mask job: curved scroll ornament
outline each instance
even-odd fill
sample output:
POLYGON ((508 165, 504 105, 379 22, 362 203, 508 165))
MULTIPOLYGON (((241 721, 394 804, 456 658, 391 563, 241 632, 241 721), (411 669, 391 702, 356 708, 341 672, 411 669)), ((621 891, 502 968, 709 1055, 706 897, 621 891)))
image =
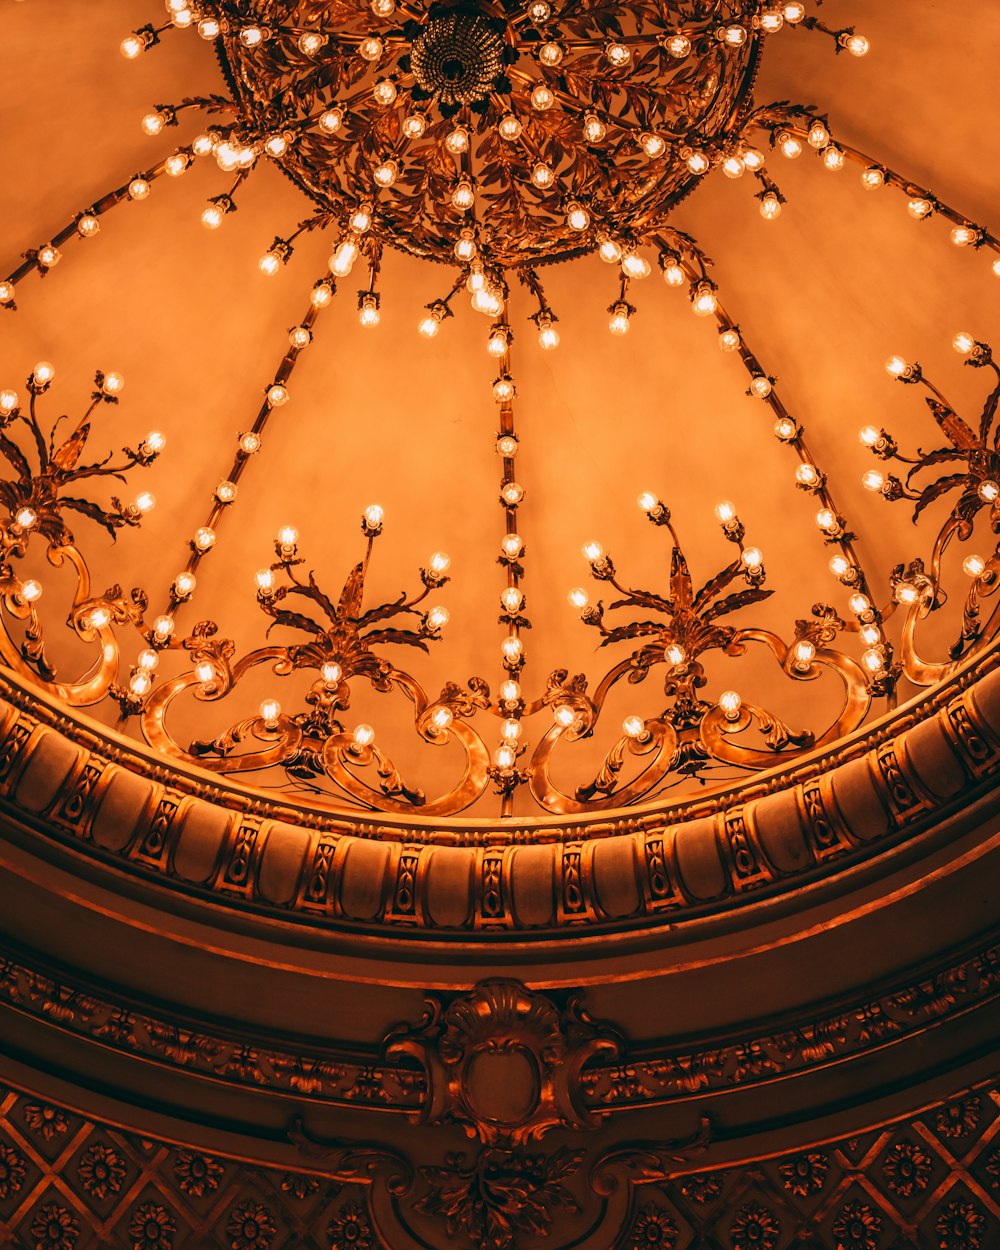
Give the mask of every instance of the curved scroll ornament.
POLYGON ((96 462, 84 462, 95 412, 103 404, 116 404, 123 382, 119 374, 97 372, 90 405, 65 439, 55 442, 63 415, 44 432, 38 414, 38 399, 48 391, 55 371, 44 362, 27 378, 28 406, 24 411, 14 390, 0 390, 0 453, 10 473, 0 479, 0 504, 9 514, 0 528, 0 603, 3 609, 0 633, 0 658, 17 673, 31 678, 48 693, 73 706, 90 706, 113 692, 119 665, 119 649, 113 625, 130 625, 141 631, 147 603, 145 592, 135 587, 127 597, 120 586, 113 586, 102 595, 93 596, 89 569, 67 523, 67 513, 82 516, 100 525, 115 539, 119 528, 138 525, 155 500, 145 491, 129 505, 112 496, 110 510, 87 498, 68 493, 77 484, 92 479, 112 478, 124 482, 127 471, 152 464, 165 443, 160 434, 149 434, 136 450, 123 448, 121 463, 112 463, 111 453, 96 462), (76 580, 68 625, 82 642, 96 646, 97 656, 90 670, 77 680, 61 681, 48 655, 43 624, 36 606, 43 589, 37 578, 19 578, 13 562, 27 556, 32 538, 46 542, 45 557, 54 569, 70 568, 76 580), (10 629, 15 620, 22 628, 10 629))
POLYGON ((309 635, 308 643, 261 647, 234 661, 234 643, 216 637, 216 624, 204 621, 188 637, 173 645, 187 650, 194 668, 160 685, 146 701, 140 724, 149 744, 171 756, 220 773, 237 774, 280 766, 291 779, 309 784, 321 794, 324 781, 358 804, 383 811, 446 814, 461 810, 481 796, 488 783, 489 750, 468 720, 489 704, 489 689, 481 679, 471 678, 466 689, 449 682, 436 700, 431 700, 417 680, 375 651, 385 645, 407 645, 426 651, 428 642, 438 641, 449 614, 439 606, 420 614, 417 607, 429 593, 449 580, 435 565, 421 570, 422 592, 365 610, 363 603, 365 580, 375 538, 381 533, 381 520, 366 517, 362 527, 368 541, 364 557, 350 573, 336 602, 322 591, 312 571, 302 580, 295 533, 283 532, 275 543, 277 562, 258 573, 258 602, 273 624, 309 635), (465 763, 461 780, 446 793, 431 799, 405 782, 366 724, 348 732, 338 715, 350 707, 350 680, 362 678, 380 693, 400 692, 413 704, 415 729, 423 741, 438 748, 453 739, 464 749, 465 763), (305 698, 307 711, 284 715, 277 704, 262 703, 260 716, 243 719, 215 738, 180 747, 167 726, 169 707, 184 693, 209 704, 223 700, 250 671, 265 664, 279 677, 304 669, 318 673, 305 698), (402 616, 418 617, 416 630, 389 623, 402 616), (298 611, 287 606, 294 599, 308 610, 298 611), (377 780, 369 782, 363 773, 372 769, 377 780))
POLYGON ((992 535, 1000 534, 1000 427, 995 423, 1000 396, 1000 372, 989 345, 960 333, 953 342, 971 368, 989 368, 998 379, 986 401, 976 430, 960 417, 941 392, 923 374, 921 367, 893 357, 888 367, 901 383, 924 386, 930 393, 924 399, 935 422, 948 440, 948 445, 908 457, 901 455, 896 441, 886 431, 867 426, 860 435, 877 458, 908 466, 904 478, 870 471, 864 483, 890 501, 905 499, 915 502, 914 521, 935 501, 957 491, 958 496, 937 535, 928 568, 920 558, 894 569, 891 579, 895 604, 906 610, 900 641, 900 658, 905 676, 917 686, 930 686, 948 678, 965 656, 994 637, 1000 624, 1000 608, 995 607, 984 621, 983 606, 1000 588, 1000 544, 986 557, 970 553, 961 566, 971 581, 964 599, 961 626, 946 661, 928 661, 921 656, 916 639, 920 623, 944 607, 949 597, 943 586, 942 560, 952 542, 966 543, 973 537, 977 516, 986 512, 992 535), (920 475, 944 465, 949 471, 928 481, 920 475))
POLYGON ((735 516, 724 522, 724 534, 739 547, 739 556, 696 591, 667 507, 655 500, 648 511, 651 522, 668 529, 673 540, 669 595, 621 586, 612 560, 596 544, 590 552, 592 576, 613 586, 621 595, 607 610, 642 609, 660 618, 606 626, 604 604, 589 605, 579 591, 582 620, 602 633, 601 647, 642 638, 644 643, 607 673, 591 697, 581 676, 568 681, 565 669, 553 674, 541 703, 553 706, 554 722, 535 750, 528 773, 531 792, 539 804, 554 813, 582 812, 634 803, 669 779, 689 776, 704 781, 706 773, 725 764, 747 769, 769 767, 854 730, 866 716, 876 687, 854 660, 829 646, 847 625, 831 608, 821 604, 813 607, 813 620, 799 620, 791 646, 768 630, 734 628, 720 622, 728 614, 765 599, 773 592, 761 588, 766 574, 759 550, 743 545, 744 529, 735 516), (789 679, 812 682, 827 667, 841 678, 846 696, 836 720, 819 734, 792 729, 767 710, 745 702, 733 691, 724 692, 716 702, 708 702, 698 693, 708 684, 700 657, 711 650, 739 658, 754 644, 767 648, 789 679), (626 718, 622 735, 609 750, 597 777, 570 796, 557 789, 549 773, 553 751, 562 739, 572 742, 594 734, 607 695, 618 682, 640 683, 656 665, 665 665, 664 692, 670 703, 652 719, 626 718), (642 769, 629 783, 619 786, 619 776, 630 758, 645 761, 642 769), (739 741, 751 729, 762 745, 739 741), (738 579, 747 584, 743 590, 729 590, 738 579))

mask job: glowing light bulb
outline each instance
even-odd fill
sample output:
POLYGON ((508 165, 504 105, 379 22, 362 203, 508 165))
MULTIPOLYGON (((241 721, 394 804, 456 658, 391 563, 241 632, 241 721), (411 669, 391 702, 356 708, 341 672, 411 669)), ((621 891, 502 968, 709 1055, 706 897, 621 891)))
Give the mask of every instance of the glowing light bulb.
POLYGON ((865 189, 870 191, 878 189, 885 184, 885 173, 880 167, 873 166, 864 170, 861 176, 862 185, 865 189))
POLYGON ((562 62, 564 55, 564 50, 561 44, 553 40, 542 45, 538 50, 539 60, 544 64, 550 67, 558 66, 562 62))
POLYGON ((823 150, 822 155, 822 162, 825 168, 832 171, 838 171, 842 169, 846 162, 846 158, 842 150, 832 144, 823 150))
POLYGON ((136 33, 132 33, 122 40, 120 47, 120 51, 123 57, 127 59, 133 60, 140 56, 146 49, 146 41, 142 36, 136 33))
POLYGON ((692 301, 692 309, 696 316, 705 317, 714 315, 718 308, 718 299, 710 286, 701 283, 695 291, 692 301))
POLYGON ((6 388, 0 391, 0 414, 7 416, 17 408, 19 403, 19 397, 17 392, 10 388, 6 388))
POLYGON ((753 378, 749 389, 753 397, 764 400, 769 397, 772 391, 772 383, 768 377, 761 375, 753 378))
POLYGON ((203 685, 207 685, 213 682, 216 674, 214 666, 208 661, 203 660, 195 666, 195 674, 198 679, 203 685))
POLYGON ((793 650, 793 654, 796 667, 808 667, 815 657, 816 651, 815 645, 811 642, 807 640, 801 640, 794 645, 793 650))
POLYGON ((357 746, 364 748, 369 746, 375 741, 375 731, 370 725, 364 724, 357 725, 353 732, 353 737, 357 746))
POLYGON ((292 328, 289 332, 289 342, 290 346, 300 351, 305 349, 312 341, 312 332, 306 325, 300 325, 292 328))
POLYGON ((771 34, 776 33, 781 29, 784 24, 784 15, 780 10, 764 11, 759 15, 759 28, 766 33, 771 34))
POLYGON ((218 229, 221 225, 225 216, 223 209, 219 205, 210 203, 201 213, 201 222, 208 229, 218 229))
POLYGON ((687 36, 680 34, 676 34, 667 38, 664 45, 669 55, 677 59, 682 59, 691 53, 691 41, 687 36))
POLYGON ((915 219, 921 219, 929 215, 933 210, 934 206, 930 200, 918 197, 909 199, 907 206, 908 213, 915 219))
POLYGON ((143 133, 150 137, 155 137, 161 133, 166 123, 166 118, 163 113, 156 111, 152 111, 143 117, 140 124, 143 133))
POLYGON ((743 160, 737 155, 733 154, 724 159, 722 163, 722 169, 725 176, 731 179, 737 179, 741 177, 745 171, 745 166, 743 160))
POLYGON ((606 46, 604 54, 607 61, 613 68, 622 68, 630 63, 632 59, 631 49, 624 43, 613 41, 606 46))
POLYGON ((738 693, 732 690, 723 692, 719 697, 718 704, 724 715, 727 720, 732 721, 738 719, 742 705, 742 699, 738 693))
POLYGON ((768 192, 763 198, 760 203, 760 212, 762 217, 766 220, 775 220, 781 214, 782 208, 781 203, 776 194, 772 192, 768 192))
POLYGON ((578 231, 584 231, 589 227, 591 220, 590 213, 577 202, 571 202, 566 208, 566 223, 572 229, 578 231))
POLYGON ((269 698, 262 701, 259 706, 259 712, 266 728, 271 729, 276 728, 281 711, 281 706, 279 702, 273 698, 269 698))
POLYGON ((697 176, 704 175, 710 169, 711 163, 707 154, 699 150, 693 150, 685 157, 685 162, 690 172, 697 176))
POLYGON ((902 605, 909 606, 917 602, 919 598, 919 593, 913 583, 901 582, 896 587, 894 593, 895 600, 902 605))
POLYGON ((720 332, 718 340, 720 350, 724 352, 732 352, 737 350, 740 345, 740 339, 739 334, 733 327, 720 332))
POLYGON ((426 338, 432 338, 436 337, 440 330, 441 321, 439 316, 435 316, 433 313, 429 313, 418 323, 418 330, 421 335, 426 338))
POLYGON ((377 82, 373 88, 373 96, 377 104, 387 107, 394 103, 397 96, 397 89, 394 82, 390 79, 384 79, 377 82))
POLYGON ((813 487, 819 484, 820 478, 820 474, 814 465, 803 462, 797 467, 795 475, 798 484, 808 487, 813 487))
POLYGON ((553 719, 556 725, 564 729, 572 728, 577 723, 577 715, 574 709, 568 704, 558 704, 553 709, 553 719))
POLYGON ((865 472, 861 479, 863 487, 867 490, 874 493, 881 492, 885 484, 885 476, 877 470, 872 469, 865 472))
POLYGON ((620 336, 627 334, 630 328, 630 311, 627 305, 621 301, 613 305, 612 314, 609 323, 609 329, 612 334, 620 336))
POLYGON ((423 114, 417 113, 408 115, 404 120, 402 127, 404 136, 411 141, 422 137, 426 130, 427 120, 423 114))
POLYGON ((553 326, 550 318, 543 317, 539 317, 538 324, 539 333, 538 340, 540 347, 544 350, 553 350, 558 347, 560 340, 559 332, 553 326))
POLYGON ((204 553, 210 550, 214 545, 216 541, 216 535, 213 529, 209 527, 201 527, 194 533, 193 540, 194 545, 199 552, 204 553))
POLYGON ((722 501, 716 505, 714 510, 717 520, 724 526, 729 526, 737 521, 737 514, 735 506, 731 501, 722 501))
POLYGON ((287 388, 281 384, 274 384, 267 390, 266 397, 268 405, 273 408, 280 407, 286 404, 290 397, 287 388))
POLYGON ((264 40, 264 32, 259 26, 251 25, 240 30, 239 35, 240 42, 246 47, 251 49, 260 46, 264 40))
POLYGON ((174 578, 172 585, 176 595, 180 598, 189 598, 193 593, 196 587, 197 582, 194 574, 188 571, 183 571, 174 578))
POLYGON ((863 626, 858 633, 863 643, 868 647, 872 647, 880 643, 881 639, 881 633, 877 626, 869 624, 863 626))
POLYGON ((523 646, 519 638, 512 636, 508 636, 501 642, 501 652, 503 660, 508 666, 515 667, 520 663, 523 655, 523 646))
POLYGON ((168 157, 164 164, 166 173, 172 177, 178 177, 185 173, 190 163, 188 156, 184 153, 176 153, 168 157))
POLYGON ((115 397, 121 394, 125 385, 125 380, 122 374, 116 371, 110 371, 104 375, 101 385, 101 389, 104 394, 111 397, 115 397))
POLYGON ((494 383, 493 392, 496 401, 502 403, 508 402, 514 398, 516 391, 513 381, 509 377, 505 376, 500 378, 494 383))
POLYGON ((390 17, 394 13, 396 6, 396 0, 370 0, 370 9, 376 16, 384 18, 390 17))
POLYGON ((136 201, 145 200, 149 196, 151 188, 149 182, 141 178, 136 178, 131 181, 128 188, 128 195, 131 200, 136 201))
POLYGON ((869 598, 865 595, 861 593, 856 593, 851 596, 849 600, 849 608, 856 616, 863 617, 871 610, 871 604, 869 598))
POLYGON ((534 186, 543 190, 550 188, 553 184, 555 180, 555 175, 551 167, 543 162, 538 162, 533 166, 531 174, 531 180, 534 186))
POLYGON ((498 126, 498 132, 501 138, 508 142, 514 142, 520 137, 523 129, 522 124, 518 118, 512 114, 507 114, 501 120, 498 126))
POLYGON ((723 29, 721 33, 721 40, 727 47, 740 47, 747 42, 747 29, 741 25, 733 24, 723 29))
POLYGON ((571 606, 581 611, 587 607, 589 603, 589 596, 586 590, 582 587, 578 587, 573 589, 569 592, 567 597, 571 606))
POLYGON ((555 101, 555 97, 552 91, 544 83, 539 83, 533 89, 530 96, 532 107, 539 111, 544 111, 552 107, 555 101))
POLYGON ((583 126, 583 137, 588 145, 594 145, 603 141, 607 133, 607 127, 596 114, 589 113, 585 115, 583 126))
POLYGON ((374 62, 381 58, 384 50, 384 45, 382 40, 375 36, 367 36, 358 46, 358 53, 365 61, 374 62))
POLYGON ((448 623, 450 619, 450 613, 444 606, 436 605, 429 609, 426 615, 427 627, 434 632, 444 628, 448 623))
POLYGON ((831 140, 831 136, 829 131, 825 124, 817 120, 813 122, 808 133, 807 138, 809 145, 816 149, 821 149, 827 146, 831 140))
POLYGON ((785 158, 790 159, 796 159, 801 156, 803 150, 803 146, 800 140, 795 136, 786 132, 782 132, 778 137, 777 144, 780 151, 785 158))
POLYGON ((982 556, 971 554, 964 559, 962 566, 964 572, 969 576, 973 578, 978 578, 985 572, 986 564, 982 556))
POLYGON ((979 230, 971 226, 955 226, 950 233, 950 237, 953 244, 962 247, 973 245, 979 242, 981 235, 979 230))
POLYGON ((141 515, 145 515, 151 511, 155 506, 156 500, 155 496, 149 491, 144 491, 137 496, 134 502, 134 506, 137 512, 141 515))
POLYGON ((884 653, 881 647, 872 647, 864 652, 862 658, 865 665, 873 674, 877 674, 883 670, 884 666, 884 653))
POLYGON ((249 431, 240 436, 239 443, 239 448, 242 453, 246 455, 251 455, 256 453, 260 450, 261 444, 261 440, 259 435, 253 431, 249 431))
POLYGON ((913 371, 912 367, 901 356, 893 355, 886 363, 885 367, 887 372, 896 379, 912 376, 913 371))
MULTIPOLYGON (((174 631, 175 623, 172 617, 166 613, 155 618, 153 625, 153 633, 158 640, 163 641, 170 637, 174 631)), ((96 623, 98 613, 95 612, 92 616, 96 623)))
POLYGON ((18 526, 23 530, 29 530, 37 523, 37 514, 31 507, 25 506, 18 510, 15 516, 15 520, 18 526))
POLYGON ((15 284, 8 280, 0 280, 0 305, 7 306, 13 303, 15 298, 15 284))
POLYGON ((667 148, 667 143, 661 136, 654 133, 645 133, 640 136, 639 142, 645 154, 649 159, 653 160, 657 159, 663 155, 667 148))
POLYGON ((393 159, 389 159, 376 166, 373 172, 373 178, 377 185, 383 188, 390 188, 394 183, 398 175, 398 162, 393 159))
POLYGON ((258 591, 266 594, 274 589, 275 583, 275 576, 273 570, 269 568, 262 568, 257 571, 255 575, 255 580, 258 591))
POLYGON ((823 531, 828 534, 835 534, 840 532, 842 527, 836 514, 830 508, 821 508, 816 515, 816 524, 823 531))
POLYGON ((140 671, 132 675, 129 684, 129 689, 133 696, 140 698, 144 697, 148 693, 152 686, 152 679, 148 673, 140 671))
POLYGON ((864 35, 850 34, 846 32, 841 34, 838 41, 840 46, 856 57, 864 57, 870 51, 870 42, 864 35))
POLYGON ((519 683, 513 680, 505 680, 500 687, 500 696, 504 703, 510 705, 518 703, 521 697, 521 689, 519 683))
POLYGON ((448 134, 445 140, 445 147, 453 154, 458 155, 467 152, 469 148, 469 133, 467 128, 462 125, 458 125, 448 134))
POLYGON ((637 504, 641 511, 647 514, 651 513, 663 507, 657 496, 651 492, 647 491, 640 494, 637 500, 637 504))
POLYGON ((1000 485, 996 482, 992 480, 984 480, 979 485, 977 489, 977 493, 982 502, 995 503, 1000 495, 1000 485))
POLYGON ((451 204, 458 210, 464 212, 472 208, 475 201, 475 195, 472 183, 464 179, 455 186, 451 196, 451 204))
POLYGON ((339 684, 343 675, 343 671, 341 665, 333 661, 326 661, 321 665, 320 672, 324 684, 328 687, 334 687, 339 684))
POLYGON ((497 439, 496 448, 498 454, 505 459, 511 460, 516 456, 519 444, 517 438, 512 435, 504 435, 497 439))
POLYGON ((584 544, 582 551, 585 558, 593 565, 599 564, 605 557, 605 553, 601 544, 593 540, 591 540, 584 544))
POLYGON ((640 280, 648 276, 651 271, 650 262, 636 253, 631 252, 624 255, 621 263, 623 272, 628 278, 640 280))
POLYGON ((763 556, 760 550, 755 547, 748 547, 743 550, 741 554, 741 560, 749 573, 754 574, 763 568, 763 556))
POLYGON ((876 427, 872 425, 865 425, 859 432, 859 441, 865 446, 869 448, 874 448, 879 442, 882 436, 880 430, 876 427))
POLYGON ((89 213, 85 213, 78 219, 76 228, 81 237, 87 238, 91 238, 100 232, 101 224, 99 219, 96 215, 89 213))
POLYGON ((676 260, 671 260, 664 263, 662 271, 664 280, 667 285, 671 287, 678 287, 683 286, 686 280, 684 270, 676 260))
POLYGON ((380 323, 381 317, 377 295, 370 293, 363 296, 359 313, 359 321, 362 327, 369 328, 377 327, 380 323))
POLYGON ((502 772, 508 772, 513 769, 516 762, 516 751, 511 747, 507 745, 502 745, 494 753, 494 761, 496 768, 502 772))
POLYGON ((379 504, 370 504, 364 510, 363 516, 365 526, 372 531, 377 531, 381 529, 384 521, 384 510, 379 504))
POLYGON ((140 669, 149 672, 155 671, 158 666, 159 660, 159 656, 157 652, 151 649, 143 649, 137 657, 137 664, 140 669))
POLYGON ((515 718, 507 718, 502 722, 501 729, 501 735, 505 741, 512 744, 516 743, 521 736, 522 732, 522 727, 520 721, 515 718))
POLYGON ((454 248, 454 254, 459 263, 468 263, 477 255, 477 247, 473 231, 465 227, 460 233, 454 248))
POLYGON ((516 559, 521 555, 523 548, 523 541, 519 535, 515 533, 511 533, 504 536, 501 542, 501 548, 504 555, 511 560, 516 559))
POLYGON ((32 377, 36 386, 43 387, 51 383, 55 375, 55 370, 53 365, 45 360, 36 364, 32 372, 32 377))
POLYGON ((344 110, 338 107, 334 107, 324 111, 320 116, 318 120, 318 125, 321 131, 329 135, 335 134, 340 131, 343 125, 344 117, 344 110))
POLYGON ((221 29, 220 24, 216 19, 208 18, 203 18, 198 22, 197 31, 200 37, 206 40, 213 40, 217 38, 221 29))
POLYGON ((226 505, 235 501, 238 492, 238 488, 236 483, 227 479, 220 482, 215 489, 215 496, 219 503, 226 505))
POLYGON ((787 23, 796 24, 802 21, 806 14, 805 4, 800 0, 791 0, 791 2, 784 5, 784 16, 787 23))
POLYGON ((164 449, 166 445, 166 438, 160 431, 152 431, 147 434, 140 447, 140 451, 145 455, 151 456, 155 456, 161 453, 164 449))
POLYGON ((509 615, 516 615, 520 610, 523 604, 523 594, 517 587, 506 587, 501 594, 501 602, 504 609, 509 615))
POLYGON ((290 550, 294 549, 298 543, 299 535, 297 528, 291 525, 286 525, 281 527, 278 531, 276 540, 279 547, 290 550))
POLYGON ((315 56, 322 48, 325 44, 326 40, 324 36, 315 32, 308 32, 301 34, 297 41, 297 45, 299 49, 304 55, 311 56, 315 56))
POLYGON ((679 665, 685 662, 686 657, 686 653, 683 647, 676 643, 671 643, 665 650, 666 657, 672 665, 679 665))
POLYGON ((37 261, 40 266, 45 269, 50 269, 59 263, 62 257, 61 251, 56 247, 51 244, 46 244, 37 250, 37 261))
POLYGON ((637 739, 643 735, 646 731, 644 721, 639 716, 631 715, 625 718, 622 724, 622 729, 625 736, 631 739, 637 739))
POLYGON ((258 262, 258 266, 261 272, 266 276, 275 276, 280 270, 282 266, 282 260, 279 254, 274 251, 269 251, 262 256, 258 262))
POLYGON ((430 723, 436 733, 444 733, 450 728, 454 721, 454 715, 450 709, 444 705, 435 709, 430 718, 430 723))
POLYGON ((623 250, 620 244, 614 240, 609 238, 605 238, 600 241, 598 252, 601 260, 609 264, 613 264, 620 263, 623 254, 623 250))

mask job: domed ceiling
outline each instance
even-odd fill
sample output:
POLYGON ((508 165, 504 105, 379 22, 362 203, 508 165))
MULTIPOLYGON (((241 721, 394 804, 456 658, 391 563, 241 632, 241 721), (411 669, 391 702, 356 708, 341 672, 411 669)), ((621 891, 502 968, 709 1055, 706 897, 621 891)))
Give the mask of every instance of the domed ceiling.
POLYGON ((319 805, 424 819, 583 814, 716 789, 838 739, 939 680, 992 633, 996 452, 988 398, 996 378, 988 353, 1000 252, 989 230, 997 142, 990 74, 969 71, 1000 33, 997 14, 836 5, 482 5, 205 4, 197 11, 116 1, 67 9, 35 1, 4 6, 4 237, 8 259, 0 352, 9 506, 6 658, 61 699, 178 760, 319 805), (18 459, 42 451, 45 474, 18 459))

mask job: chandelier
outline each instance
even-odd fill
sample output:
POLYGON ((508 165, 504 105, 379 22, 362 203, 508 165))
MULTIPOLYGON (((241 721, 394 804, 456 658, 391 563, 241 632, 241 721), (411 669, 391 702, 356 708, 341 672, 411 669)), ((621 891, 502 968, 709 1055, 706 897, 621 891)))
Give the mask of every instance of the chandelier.
POLYGON ((164 435, 149 431, 116 456, 96 451, 102 412, 123 402, 120 372, 97 372, 90 405, 66 427, 51 412, 54 366, 40 362, 22 386, 0 389, 3 617, 0 644, 5 665, 71 708, 115 707, 120 725, 172 760, 267 785, 300 787, 323 807, 435 817, 456 815, 494 794, 505 817, 525 794, 542 814, 587 814, 652 800, 676 786, 715 788, 836 741, 897 702, 901 685, 932 687, 995 637, 1000 531, 999 370, 987 343, 964 331, 953 339, 959 358, 989 379, 981 414, 953 406, 917 363, 893 356, 888 375, 922 396, 940 447, 905 452, 887 429, 865 423, 859 441, 874 459, 862 483, 892 508, 911 504, 925 558, 905 550, 888 580, 870 574, 859 539, 771 372, 725 305, 700 242, 671 224, 671 211, 707 178, 753 179, 761 217, 774 222, 786 202, 773 167, 808 154, 826 175, 857 169, 861 191, 895 196, 912 219, 945 222, 953 245, 986 254, 1000 277, 1000 238, 882 161, 837 139, 831 119, 811 106, 755 99, 758 67, 769 40, 822 37, 847 58, 870 52, 865 36, 822 22, 805 3, 539 1, 448 5, 394 0, 168 4, 166 18, 125 36, 121 54, 139 61, 166 37, 207 40, 215 50, 227 90, 153 106, 140 125, 156 143, 194 114, 203 129, 79 213, 0 281, 0 305, 13 314, 77 243, 95 237, 112 208, 148 199, 156 182, 178 180, 196 161, 215 162, 223 183, 200 212, 205 228, 217 231, 238 208, 255 168, 273 162, 309 199, 309 217, 268 245, 258 264, 264 279, 280 275, 304 235, 325 233, 330 263, 311 285, 276 370, 263 375, 260 408, 246 420, 161 603, 154 587, 96 592, 77 530, 94 523, 112 536, 139 525, 156 501, 148 490, 108 503, 95 487, 131 479, 164 452, 164 435), (523 433, 513 361, 515 283, 524 290, 540 349, 559 347, 558 317, 545 292, 545 266, 595 254, 608 265, 609 332, 629 333, 642 283, 656 269, 745 370, 747 395, 760 404, 812 510, 829 569, 830 601, 804 605, 784 632, 750 619, 772 594, 766 558, 731 501, 716 503, 716 564, 692 568, 669 501, 648 490, 637 501, 666 572, 651 590, 633 585, 630 555, 616 559, 595 538, 582 546, 591 585, 567 587, 570 607, 608 662, 596 684, 562 666, 540 677, 529 668, 530 621, 524 586, 530 547, 519 521, 525 490, 519 472, 523 433), (383 602, 369 590, 387 517, 374 503, 360 517, 360 537, 318 549, 285 524, 247 582, 259 623, 259 646, 238 649, 225 620, 188 621, 205 563, 248 489, 278 413, 296 399, 292 374, 354 272, 365 273, 356 296, 361 327, 377 327, 383 314, 379 280, 388 247, 449 268, 439 293, 415 318, 419 335, 436 339, 465 298, 487 318, 496 426, 500 643, 489 678, 463 673, 434 693, 401 658, 444 645, 451 558, 438 550, 413 574, 413 588, 383 602), (431 791, 397 765, 376 727, 351 716, 351 697, 362 687, 408 707, 421 745, 457 751, 459 777, 431 791), (68 630, 96 659, 73 678, 52 658, 59 613, 46 614, 48 579, 25 570, 37 552, 74 582, 68 630), (797 720, 740 692, 747 666, 778 676, 796 698, 797 720), (610 725, 604 705, 624 688, 659 685, 657 711, 610 725), (224 727, 196 739, 176 732, 188 704, 223 717, 224 727), (831 675, 841 696, 832 716, 818 719, 809 687, 831 675), (566 782, 581 743, 600 743, 598 765, 566 782), (264 674, 275 691, 248 712, 241 692, 264 674), (929 660, 922 625, 950 620, 946 646, 936 625, 929 660), (294 700, 278 699, 282 680, 297 677, 294 700))

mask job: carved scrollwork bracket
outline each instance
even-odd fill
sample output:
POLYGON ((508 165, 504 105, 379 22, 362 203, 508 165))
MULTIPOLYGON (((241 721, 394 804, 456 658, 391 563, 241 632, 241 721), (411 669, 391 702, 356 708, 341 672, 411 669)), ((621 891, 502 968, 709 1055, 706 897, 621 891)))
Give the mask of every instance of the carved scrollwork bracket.
POLYGON ((388 1057, 409 1056, 424 1069, 428 1095, 416 1117, 421 1124, 461 1123, 468 1135, 487 1146, 518 1147, 541 1138, 552 1129, 595 1129, 599 1118, 585 1106, 581 1085, 581 1070, 596 1057, 608 1063, 620 1057, 625 1041, 613 1027, 589 1017, 582 1004, 582 994, 570 994, 561 1004, 512 980, 494 979, 480 982, 473 990, 448 1002, 430 997, 426 1013, 418 1026, 400 1026, 388 1035, 384 1046, 388 1057))

